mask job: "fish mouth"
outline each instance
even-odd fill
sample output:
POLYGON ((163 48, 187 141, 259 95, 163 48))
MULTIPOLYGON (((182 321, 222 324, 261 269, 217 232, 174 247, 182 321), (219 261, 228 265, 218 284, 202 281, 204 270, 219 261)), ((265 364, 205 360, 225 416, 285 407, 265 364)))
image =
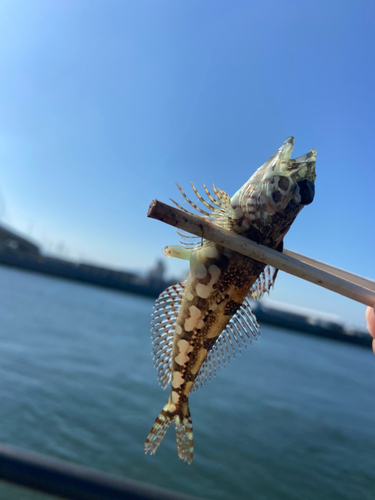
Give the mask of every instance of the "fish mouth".
POLYGON ((304 206, 309 205, 313 201, 315 193, 314 183, 316 178, 315 168, 317 151, 314 147, 307 153, 299 157, 292 159, 291 156, 294 144, 294 137, 288 137, 279 150, 278 169, 282 174, 293 179, 293 182, 296 187, 295 196, 295 201, 300 205, 304 206))
POLYGON ((276 176, 289 177, 296 189, 296 202, 301 204, 302 199, 307 205, 313 201, 314 183, 316 176, 315 171, 316 149, 314 148, 304 155, 293 159, 291 157, 295 141, 293 135, 286 139, 282 145, 251 177, 231 198, 231 204, 233 208, 240 207, 246 211, 247 209, 247 198, 252 199, 255 193, 265 190, 270 180, 276 176), (307 181, 301 184, 301 189, 303 197, 299 195, 299 191, 298 182, 307 181))
POLYGON ((294 171, 296 186, 296 191, 299 204, 303 206, 309 205, 313 201, 315 193, 315 188, 314 183, 316 179, 315 167, 317 151, 314 147, 307 153, 297 158, 289 160, 289 168, 293 174, 294 171))
POLYGON ((279 162, 289 161, 293 164, 298 164, 315 162, 317 153, 316 149, 312 148, 309 152, 301 156, 291 160, 291 154, 293 150, 295 141, 294 137, 290 135, 284 142, 280 148, 279 162))
POLYGON ((289 137, 283 144, 279 150, 280 152, 278 162, 279 170, 287 175, 291 175, 295 179, 296 183, 305 179, 312 183, 316 180, 315 165, 317 152, 315 148, 313 148, 307 153, 299 157, 292 159, 291 154, 293 149, 294 141, 294 137, 289 137))
POLYGON ((290 160, 294 145, 295 140, 293 136, 290 136, 285 140, 280 149, 280 153, 279 160, 282 161, 286 161, 290 160))
POLYGON ((315 148, 312 148, 308 153, 299 157, 290 161, 300 163, 308 163, 315 162, 316 160, 316 158, 317 152, 315 148))

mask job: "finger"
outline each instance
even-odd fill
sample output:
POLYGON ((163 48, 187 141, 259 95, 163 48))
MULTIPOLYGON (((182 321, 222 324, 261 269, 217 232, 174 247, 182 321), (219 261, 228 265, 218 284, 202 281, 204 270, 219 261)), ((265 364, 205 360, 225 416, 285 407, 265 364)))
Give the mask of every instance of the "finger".
POLYGON ((369 307, 367 307, 365 314, 366 321, 368 322, 372 314, 373 316, 374 312, 373 308, 369 307))
POLYGON ((375 338, 375 316, 374 312, 372 308, 368 307, 366 311, 366 314, 367 328, 370 334, 375 338))

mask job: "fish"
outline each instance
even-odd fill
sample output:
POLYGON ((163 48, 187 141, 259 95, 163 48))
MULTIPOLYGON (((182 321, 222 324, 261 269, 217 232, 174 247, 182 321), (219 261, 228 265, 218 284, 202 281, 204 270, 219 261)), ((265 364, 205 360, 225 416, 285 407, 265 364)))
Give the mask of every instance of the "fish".
MULTIPOLYGON (((153 347, 154 364, 158 372, 158 379, 163 389, 171 384, 168 400, 156 419, 146 439, 144 447, 145 453, 155 454, 172 421, 174 422, 178 457, 190 464, 193 458, 193 430, 189 404, 189 395, 207 382, 245 346, 259 336, 259 326, 251 308, 251 299, 259 300, 272 289, 277 275, 276 269, 207 240, 179 233, 182 238, 183 246, 172 245, 164 248, 164 255, 189 260, 190 270, 187 280, 171 286, 161 293, 154 306, 151 331, 153 347)), ((313 201, 315 192, 315 178, 316 149, 295 159, 291 158, 295 138, 289 137, 275 153, 250 178, 232 197, 213 185, 213 196, 203 183, 206 200, 192 184, 193 191, 205 209, 189 199, 181 187, 177 185, 186 201, 197 211, 203 219, 258 243, 282 252, 284 238, 301 209, 313 201)), ((171 200, 179 209, 189 213, 181 204, 171 200)))

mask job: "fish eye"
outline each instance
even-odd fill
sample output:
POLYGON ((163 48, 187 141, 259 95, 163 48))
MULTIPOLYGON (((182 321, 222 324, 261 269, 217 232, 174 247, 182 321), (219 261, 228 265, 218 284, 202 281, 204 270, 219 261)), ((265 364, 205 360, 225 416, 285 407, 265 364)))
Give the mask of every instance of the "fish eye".
POLYGON ((278 187, 283 191, 287 191, 288 187, 289 189, 290 183, 289 178, 285 176, 280 176, 279 179, 278 183, 278 187))
POLYGON ((301 199, 300 204, 303 205, 307 205, 311 203, 313 201, 315 192, 314 185, 311 181, 305 179, 305 180, 298 182, 299 192, 301 199))

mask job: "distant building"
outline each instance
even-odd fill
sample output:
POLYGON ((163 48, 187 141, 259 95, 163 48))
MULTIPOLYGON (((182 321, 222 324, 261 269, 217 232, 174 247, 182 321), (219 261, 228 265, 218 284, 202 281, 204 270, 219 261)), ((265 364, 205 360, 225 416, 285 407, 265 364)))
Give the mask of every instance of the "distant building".
POLYGON ((166 266, 163 260, 159 259, 158 259, 154 267, 148 272, 147 277, 149 283, 154 284, 159 284, 164 282, 165 274, 166 270, 166 266))
POLYGON ((2 226, 0 226, 0 252, 16 254, 20 256, 30 257, 37 258, 40 256, 40 250, 38 246, 32 243, 28 240, 24 238, 9 230, 2 226))
POLYGON ((147 276, 143 277, 135 273, 98 266, 90 263, 79 263, 52 256, 42 255, 38 246, 25 238, 0 225, 0 264, 76 281, 151 297, 157 297, 169 283, 164 282, 165 264, 159 260, 147 276))
POLYGON ((83 263, 78 263, 77 268, 91 274, 99 276, 106 278, 112 278, 118 280, 130 282, 135 282, 137 278, 136 274, 131 272, 121 271, 103 267, 91 264, 83 263))

